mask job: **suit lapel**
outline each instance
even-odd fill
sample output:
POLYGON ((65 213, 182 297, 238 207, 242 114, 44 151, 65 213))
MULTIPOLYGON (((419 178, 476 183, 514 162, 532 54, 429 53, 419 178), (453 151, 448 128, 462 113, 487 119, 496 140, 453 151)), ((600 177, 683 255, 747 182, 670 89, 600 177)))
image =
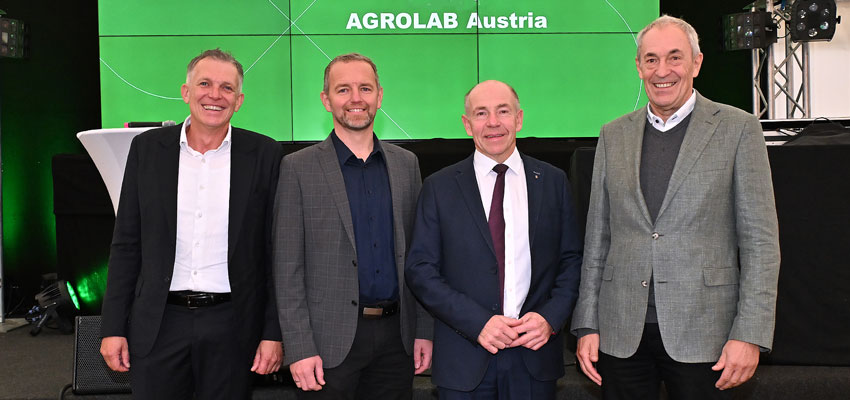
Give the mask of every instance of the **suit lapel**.
POLYGON ((243 223, 255 171, 254 164, 256 147, 254 141, 248 141, 246 136, 242 136, 241 132, 234 128, 231 137, 231 160, 228 239, 228 265, 232 265, 231 260, 235 252, 235 248, 243 223))
POLYGON ((396 254, 396 261, 397 275, 400 289, 404 284, 403 272, 404 264, 403 262, 406 249, 404 230, 403 207, 404 188, 406 184, 403 179, 403 174, 399 173, 404 168, 395 168, 401 164, 394 149, 382 143, 382 148, 389 180, 392 204, 394 242, 394 246, 396 254))
POLYGON ((688 176, 690 171, 711 139, 718 125, 716 114, 719 110, 707 103, 701 95, 697 94, 697 100, 678 155, 668 186, 664 199, 658 213, 659 218, 665 210, 679 188, 688 176))
POLYGON ((338 158, 330 136, 326 140, 318 144, 319 154, 319 162, 331 192, 331 196, 337 208, 345 230, 351 244, 356 253, 356 243, 353 228, 353 224, 351 212, 344 181, 338 158))
POLYGON ((178 125, 173 135, 164 135, 160 142, 163 147, 161 156, 157 163, 157 172, 156 179, 159 183, 161 199, 162 212, 165 217, 167 227, 166 238, 168 238, 167 242, 171 244, 170 256, 172 260, 170 264, 173 268, 174 247, 176 243, 177 196, 178 186, 179 164, 180 147, 179 141, 181 125, 178 125))
POLYGON ((471 154, 468 158, 461 162, 455 176, 459 192, 460 192, 476 226, 487 244, 491 252, 495 255, 492 239, 480 195, 473 165, 473 157, 471 154))
POLYGON ((537 164, 520 152, 523 161, 526 178, 527 190, 528 210, 529 248, 533 248, 534 238, 541 207, 542 195, 543 169, 537 164))
POLYGON ((633 165, 631 179, 635 188, 635 196, 641 213, 649 225, 654 224, 647 207, 640 183, 640 165, 642 154, 642 145, 644 132, 647 119, 646 108, 644 107, 642 111, 629 115, 632 122, 623 127, 623 139, 625 143, 623 147, 626 151, 626 156, 632 158, 627 160, 627 165, 633 165))

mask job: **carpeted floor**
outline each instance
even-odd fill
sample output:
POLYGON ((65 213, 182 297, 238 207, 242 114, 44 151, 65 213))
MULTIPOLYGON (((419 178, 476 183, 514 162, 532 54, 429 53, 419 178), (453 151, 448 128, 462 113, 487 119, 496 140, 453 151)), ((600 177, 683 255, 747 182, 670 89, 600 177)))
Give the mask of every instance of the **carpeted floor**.
POLYGON ((0 399, 58 399, 60 392, 64 385, 72 383, 73 350, 74 336, 62 334, 53 329, 43 329, 40 334, 34 337, 30 335, 30 326, 25 326, 6 333, 0 333, 0 399))

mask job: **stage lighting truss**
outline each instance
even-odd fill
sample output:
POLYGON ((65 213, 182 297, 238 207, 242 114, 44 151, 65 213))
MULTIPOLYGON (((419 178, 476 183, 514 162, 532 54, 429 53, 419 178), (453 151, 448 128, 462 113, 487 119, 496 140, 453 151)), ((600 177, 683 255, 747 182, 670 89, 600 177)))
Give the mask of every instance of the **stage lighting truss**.
MULTIPOLYGON (((836 15, 835 0, 759 0, 747 6, 750 12, 743 14, 767 15, 761 19, 765 22, 769 19, 776 26, 775 31, 784 44, 784 58, 776 61, 773 54, 776 49, 772 42, 762 47, 757 46, 754 39, 752 47, 740 47, 751 49, 752 55, 753 104, 753 114, 760 118, 777 119, 775 102, 778 97, 783 96, 786 103, 786 119, 811 118, 811 98, 809 56, 809 41, 830 41, 835 34, 836 24, 840 22, 840 17, 836 15), (795 72, 801 79, 799 86, 795 80, 795 72), (763 82, 765 76, 768 82, 763 82)), ((734 50, 726 42, 726 34, 724 31, 724 50, 734 50)), ((731 20, 728 14, 724 19, 724 29, 731 20)), ((753 27, 758 21, 754 16, 753 27)))
POLYGON ((828 41, 832 39, 835 33, 836 28, 836 24, 840 23, 840 17, 836 15, 836 2, 833 0, 799 0, 794 2, 791 11, 791 19, 789 23, 791 38, 793 42, 818 41, 828 41))
POLYGON ((4 12, 0 9, 0 57, 19 58, 23 58, 25 54, 26 29, 26 25, 21 21, 14 19, 4 17, 4 12))

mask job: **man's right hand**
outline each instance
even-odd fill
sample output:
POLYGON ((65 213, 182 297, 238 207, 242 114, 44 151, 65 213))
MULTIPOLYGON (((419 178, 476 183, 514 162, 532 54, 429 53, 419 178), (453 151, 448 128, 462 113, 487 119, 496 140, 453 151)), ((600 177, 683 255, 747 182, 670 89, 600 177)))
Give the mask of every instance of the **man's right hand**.
POLYGON ((317 355, 300 360, 290 365, 290 372, 297 387, 304 391, 320 391, 325 384, 321 357, 317 355))
POLYGON ((492 354, 496 354, 498 351, 507 347, 519 336, 513 328, 521 324, 522 321, 500 315, 495 315, 490 318, 481 331, 478 337, 479 344, 492 354))
POLYGON ((598 361, 598 355, 600 339, 598 333, 593 333, 584 336, 578 339, 576 355, 579 361, 580 366, 583 372, 594 382, 598 385, 602 385, 602 377, 597 371, 593 363, 598 361))
POLYGON ((130 366, 128 346, 126 337, 114 336, 102 338, 100 352, 110 369, 120 372, 125 372, 129 370, 130 366))

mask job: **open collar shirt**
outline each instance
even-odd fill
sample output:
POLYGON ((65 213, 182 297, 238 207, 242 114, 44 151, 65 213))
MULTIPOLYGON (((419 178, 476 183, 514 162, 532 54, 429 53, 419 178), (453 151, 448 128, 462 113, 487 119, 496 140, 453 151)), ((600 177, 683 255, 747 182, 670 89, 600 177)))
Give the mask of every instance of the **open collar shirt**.
POLYGON ((175 262, 170 288, 171 291, 188 290, 202 292, 227 293, 231 291, 228 269, 228 238, 232 135, 232 128, 229 124, 227 134, 218 148, 201 153, 191 148, 188 143, 186 132, 191 120, 187 117, 180 132, 177 204, 177 230, 175 262))

